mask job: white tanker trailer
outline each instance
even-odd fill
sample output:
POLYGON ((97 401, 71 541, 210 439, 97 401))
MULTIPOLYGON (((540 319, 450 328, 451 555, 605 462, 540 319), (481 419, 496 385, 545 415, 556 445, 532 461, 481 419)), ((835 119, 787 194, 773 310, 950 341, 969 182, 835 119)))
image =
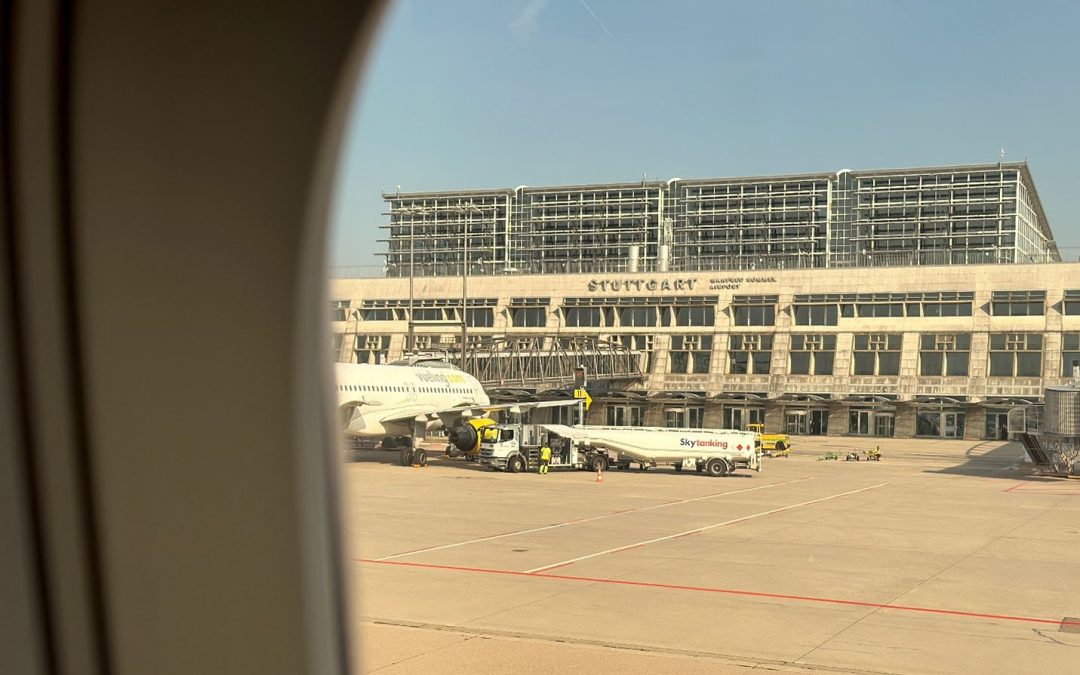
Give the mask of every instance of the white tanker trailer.
POLYGON ((652 427, 570 426, 551 424, 499 424, 484 428, 480 449, 480 463, 494 469, 518 472, 537 466, 540 448, 546 439, 552 449, 551 466, 604 471, 610 467, 627 468, 634 462, 642 469, 662 465, 671 465, 677 471, 691 469, 714 476, 724 476, 742 467, 760 472, 760 437, 756 432, 734 430, 678 429, 652 427))

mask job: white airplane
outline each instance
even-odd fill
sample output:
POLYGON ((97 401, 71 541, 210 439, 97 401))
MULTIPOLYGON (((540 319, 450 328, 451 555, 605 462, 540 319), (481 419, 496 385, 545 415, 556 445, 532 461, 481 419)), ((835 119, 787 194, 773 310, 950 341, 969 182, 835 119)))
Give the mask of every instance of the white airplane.
MULTIPOLYGON (((381 440, 383 449, 402 449, 402 463, 412 463, 414 457, 410 454, 416 442, 427 430, 446 428, 451 446, 464 453, 476 452, 479 446, 479 430, 495 422, 486 415, 503 410, 518 413, 537 408, 576 405, 577 401, 558 400, 554 401, 492 404, 479 381, 469 374, 438 360, 419 361, 414 365, 376 365, 335 363, 339 412, 343 433, 352 438, 381 440)), ((426 462, 426 454, 418 450, 415 459, 421 464, 426 462)))

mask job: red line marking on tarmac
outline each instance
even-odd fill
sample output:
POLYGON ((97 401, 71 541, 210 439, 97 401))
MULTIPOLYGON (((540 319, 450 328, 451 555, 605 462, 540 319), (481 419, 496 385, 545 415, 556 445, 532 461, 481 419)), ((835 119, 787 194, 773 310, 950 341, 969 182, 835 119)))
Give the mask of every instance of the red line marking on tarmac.
POLYGON ((554 524, 522 530, 511 531, 502 533, 449 544, 428 547, 406 551, 379 558, 380 561, 391 560, 411 555, 448 549, 475 543, 480 543, 522 534, 528 534, 602 519, 628 513, 641 512, 664 507, 730 495, 761 490, 804 481, 811 480, 812 476, 768 484, 671 501, 638 508, 625 509, 589 517, 579 518, 554 524))
POLYGON ((946 609, 811 596, 697 586, 555 574, 548 572, 529 572, 424 563, 354 558, 355 562, 435 570, 536 578, 587 583, 667 590, 710 593, 858 607, 984 619, 1066 626, 1080 626, 1080 621, 1071 621, 946 609))
POLYGON ((1080 491, 1074 490, 1071 486, 1058 482, 1040 482, 1034 483, 1024 482, 1020 482, 1004 490, 1002 492, 1020 494, 1063 495, 1068 496, 1073 495, 1080 495, 1080 491), (1061 489, 1064 485, 1065 489, 1061 489))

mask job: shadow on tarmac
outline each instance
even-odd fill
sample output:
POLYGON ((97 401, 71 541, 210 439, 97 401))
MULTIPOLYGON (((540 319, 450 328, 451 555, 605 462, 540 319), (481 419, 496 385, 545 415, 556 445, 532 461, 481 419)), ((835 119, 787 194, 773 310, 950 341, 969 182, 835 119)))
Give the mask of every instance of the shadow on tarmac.
MULTIPOLYGON (((462 457, 445 457, 445 446, 426 443, 422 447, 427 453, 429 465, 436 466, 447 466, 466 471, 488 474, 497 474, 506 473, 494 471, 473 461, 467 461, 462 457)), ((347 447, 343 450, 346 464, 374 464, 399 465, 399 449, 389 450, 347 447)), ((675 475, 688 474, 708 478, 713 478, 702 472, 687 471, 677 472, 671 467, 654 467, 642 472, 636 466, 625 471, 611 466, 604 475, 618 474, 661 473, 675 475)), ((756 473, 743 469, 727 475, 725 478, 750 478, 756 473)), ((578 472, 573 469, 564 467, 552 468, 553 473, 578 472)), ((524 473, 534 474, 538 472, 534 468, 524 473)))
POLYGON ((964 454, 963 461, 957 465, 941 469, 928 469, 926 473, 946 474, 985 477, 997 477, 1017 480, 1034 477, 1033 469, 1023 463, 1025 452, 1020 444, 1015 442, 1002 443, 997 441, 988 441, 971 446, 964 454))
MULTIPOLYGON (((367 448, 361 449, 345 447, 344 452, 345 464, 360 464, 369 463, 376 464, 399 465, 400 459, 400 449, 384 450, 380 448, 371 449, 367 448)), ((490 470, 480 465, 476 462, 467 461, 462 457, 450 458, 445 456, 445 445, 425 444, 421 447, 426 451, 429 464, 445 465, 472 471, 490 472, 490 470)))

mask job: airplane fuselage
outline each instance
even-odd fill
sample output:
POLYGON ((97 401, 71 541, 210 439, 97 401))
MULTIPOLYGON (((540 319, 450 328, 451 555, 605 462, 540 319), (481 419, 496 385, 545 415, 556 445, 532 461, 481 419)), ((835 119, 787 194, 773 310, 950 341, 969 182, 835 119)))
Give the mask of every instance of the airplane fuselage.
POLYGON ((411 435, 418 424, 424 424, 427 429, 438 428, 443 422, 434 412, 464 406, 485 405, 491 402, 480 383, 472 376, 458 369, 420 366, 350 364, 336 363, 335 370, 337 384, 338 406, 342 413, 343 430, 348 435, 356 437, 381 437, 399 435, 411 435))

